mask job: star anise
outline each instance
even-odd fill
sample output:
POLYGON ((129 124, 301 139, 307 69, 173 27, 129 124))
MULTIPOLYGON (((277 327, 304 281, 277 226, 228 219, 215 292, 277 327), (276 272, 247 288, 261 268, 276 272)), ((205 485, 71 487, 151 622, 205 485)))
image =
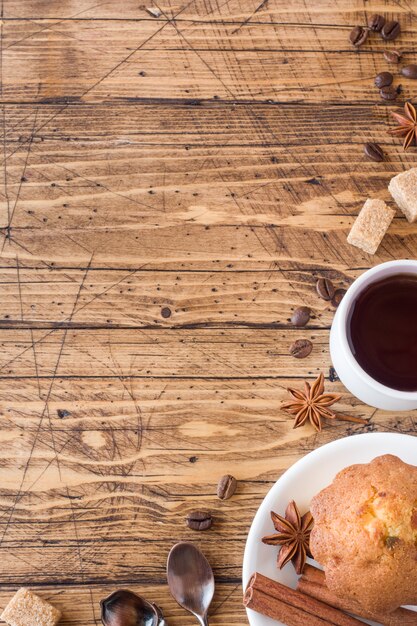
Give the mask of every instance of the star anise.
POLYGON ((295 401, 286 402, 280 407, 295 416, 294 428, 302 427, 308 420, 319 433, 322 429, 321 418, 335 419, 336 414, 327 408, 342 398, 340 394, 328 393, 324 393, 324 377, 322 372, 311 386, 306 380, 304 383, 305 389, 303 391, 293 388, 286 389, 295 399, 295 401))
POLYGON ((277 565, 281 569, 291 560, 297 574, 301 575, 305 565, 307 556, 311 557, 309 545, 310 539, 310 535, 314 522, 311 513, 307 512, 302 517, 295 502, 291 501, 288 505, 284 517, 283 517, 271 511, 271 518, 277 533, 263 537, 262 542, 269 545, 274 545, 281 546, 278 556, 277 565))
POLYGON ((403 146, 404 150, 405 150, 412 145, 416 145, 417 139, 417 113, 415 107, 410 102, 406 102, 404 106, 404 115, 395 112, 391 112, 392 117, 396 120, 399 125, 398 128, 391 129, 389 132, 394 135, 404 137, 403 146))
POLYGON ((368 424, 367 420, 357 417, 340 414, 333 411, 328 408, 341 399, 341 395, 332 393, 324 393, 324 377, 322 372, 311 386, 306 380, 304 383, 305 391, 292 388, 286 389, 295 399, 282 404, 281 408, 290 414, 295 415, 294 428, 302 427, 308 421, 312 424, 316 431, 321 432, 322 428, 321 418, 335 419, 336 417, 343 420, 363 424, 368 424))

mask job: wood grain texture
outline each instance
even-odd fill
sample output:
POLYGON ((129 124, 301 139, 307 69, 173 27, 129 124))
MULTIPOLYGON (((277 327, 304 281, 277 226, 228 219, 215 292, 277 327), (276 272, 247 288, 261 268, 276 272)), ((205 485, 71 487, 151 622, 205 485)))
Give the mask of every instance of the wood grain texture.
POLYGON ((313 310, 310 327, 328 328, 333 318, 334 306, 318 298, 315 286, 315 276, 322 275, 330 276, 342 288, 346 288, 359 271, 338 272, 334 270, 311 271, 271 269, 255 271, 195 271, 106 269, 90 269, 74 311, 73 303, 85 270, 66 268, 26 268, 20 259, 19 280, 15 268, 0 269, 0 283, 2 287, 2 297, 0 303, 0 328, 20 327, 43 328, 91 328, 114 327, 151 329, 157 327, 172 329, 184 329, 232 326, 239 327, 282 329, 289 330, 288 323, 295 308, 306 303, 313 310))
POLYGON ((297 330, 291 333, 282 330, 242 329, 225 328, 221 330, 179 330, 174 333, 169 330, 114 330, 109 336, 109 330, 78 330, 30 331, 24 330, 0 331, 0 344, 1 348, 0 371, 5 376, 29 376, 34 374, 32 343, 34 341, 38 365, 47 376, 53 375, 59 355, 59 373, 64 376, 87 375, 102 376, 117 375, 118 369, 126 376, 165 377, 192 377, 196 376, 221 377, 240 377, 269 375, 274 377, 313 374, 328 363, 328 331, 297 330), (306 338, 314 341, 314 349, 310 357, 300 362, 289 355, 290 344, 297 338, 306 338), (65 350, 60 350, 65 337, 65 350))
MULTIPOLYGON (((401 21, 403 33, 397 46, 408 50, 406 60, 414 62, 416 30, 415 7, 404 2, 306 0, 190 0, 143 4, 133 0, 95 2, 91 0, 4 0, 1 7, 0 96, 0 489, 1 609, 18 586, 29 585, 63 609, 63 626, 99 626, 99 599, 122 585, 139 592, 163 606, 169 626, 190 626, 195 622, 174 603, 165 584, 165 559, 175 540, 196 540, 212 563, 218 585, 210 622, 215 626, 247 624, 241 601, 241 566, 246 535, 259 504, 276 479, 299 458, 324 443, 357 433, 378 431, 417 434, 415 412, 399 414, 373 410, 352 397, 329 373, 328 333, 335 309, 316 295, 314 284, 323 275, 345 288, 367 268, 381 261, 416 257, 417 229, 398 213, 376 256, 371 257, 346 244, 346 234, 365 199, 371 195, 390 201, 386 185, 393 175, 416 164, 415 150, 405 153, 389 133, 391 105, 381 102, 372 82, 376 72, 388 69, 381 52, 387 45, 376 35, 358 52, 347 43, 350 29, 376 11, 401 21), (367 425, 330 421, 319 436, 310 426, 293 431, 292 420, 279 409, 287 389, 320 372, 326 373, 326 387, 343 394, 338 410, 370 419, 367 425), (213 512, 214 528, 198 535, 185 527, 185 515, 199 506, 213 512), (226 503, 216 499, 216 480, 227 471, 238 477, 238 493, 226 503), (297 338, 310 338, 315 346, 311 355, 301 362, 289 356, 289 346, 297 338), (312 307, 313 316, 306 329, 295 329, 290 322, 292 311, 302 303, 312 307), (381 165, 367 161, 363 154, 364 141, 380 142, 388 158, 381 165), (149 5, 162 11, 158 19, 146 12, 149 5)), ((395 77, 404 86, 400 100, 417 98, 416 83, 395 77)))
MULTIPOLYGON (((390 126, 387 107, 312 106, 230 105, 213 103, 207 106, 183 105, 69 105, 5 106, 6 174, 0 182, 0 223, 3 227, 2 258, 19 258, 23 264, 42 261, 62 265, 145 268, 159 267, 213 269, 258 267, 259 262, 264 269, 317 265, 328 268, 366 267, 373 259, 345 244, 346 234, 367 195, 378 195, 389 201, 387 182, 398 170, 414 164, 414 153, 403 154, 400 144, 386 133, 390 126), (380 141, 390 158, 382 166, 364 160, 363 140, 380 141)), ((381 261, 410 256, 415 245, 416 227, 408 224, 400 213, 374 259, 381 261)))
POLYGON ((391 0, 384 1, 374 0, 371 5, 365 5, 359 0, 352 0, 348 5, 342 0, 322 0, 311 5, 301 0, 294 0, 290 3, 270 2, 260 8, 258 0, 246 0, 243 4, 237 0, 224 1, 219 3, 197 0, 183 4, 177 2, 138 4, 137 0, 123 0, 123 5, 116 6, 112 0, 105 0, 95 3, 90 0, 76 0, 57 4, 48 0, 9 0, 4 6, 4 18, 9 19, 19 18, 37 20, 49 19, 68 20, 77 18, 95 21, 104 19, 123 20, 150 18, 145 7, 158 6, 171 16, 181 10, 189 17, 201 21, 208 15, 208 21, 240 21, 256 14, 255 22, 272 21, 280 23, 322 23, 330 26, 349 25, 354 24, 365 15, 374 12, 385 12, 389 15, 401 16, 404 20, 412 22, 414 18, 408 5, 391 0))
MULTIPOLYGON (((156 19, 113 21, 67 20, 62 22, 7 20, 3 26, 3 97, 8 102, 52 102, 61 100, 91 102, 120 100, 167 99, 217 99, 229 101, 261 101, 312 103, 378 102, 380 98, 373 82, 375 74, 388 66, 382 54, 387 44, 377 35, 358 51, 348 41, 351 24, 336 27, 325 24, 286 22, 219 21, 211 22, 182 19, 188 12, 184 9, 174 10, 156 19), (28 64, 32 70, 28 76, 28 64)), ((404 15, 402 45, 412 52, 415 46, 416 23, 404 15)), ((407 97, 416 97, 416 88, 413 81, 401 78, 407 97)), ((208 19, 212 13, 201 7, 208 19)))

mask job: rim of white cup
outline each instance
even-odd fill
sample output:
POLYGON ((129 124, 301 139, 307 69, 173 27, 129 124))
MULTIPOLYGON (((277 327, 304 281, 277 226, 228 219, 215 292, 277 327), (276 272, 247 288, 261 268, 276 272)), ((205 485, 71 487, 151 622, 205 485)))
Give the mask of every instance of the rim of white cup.
POLYGON ((355 300, 361 291, 364 283, 368 280, 370 276, 373 277, 372 283, 377 281, 380 278, 398 273, 413 273, 417 275, 417 260, 402 259, 379 264, 360 275, 352 284, 347 291, 338 308, 337 314, 342 324, 341 332, 338 338, 342 345, 342 348, 350 366, 357 370, 366 383, 377 391, 393 398, 417 400, 417 391, 402 391, 385 385, 377 381, 368 374, 360 365, 353 354, 347 338, 347 331, 348 315, 355 300), (394 271, 386 273, 386 270, 392 268, 394 271), (414 271, 406 270, 413 267, 414 271))

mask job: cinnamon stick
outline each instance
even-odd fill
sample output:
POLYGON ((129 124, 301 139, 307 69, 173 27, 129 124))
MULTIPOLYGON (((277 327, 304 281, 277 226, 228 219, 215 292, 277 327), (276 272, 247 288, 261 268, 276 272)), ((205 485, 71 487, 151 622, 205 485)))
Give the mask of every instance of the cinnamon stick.
POLYGON ((340 420, 352 422, 360 424, 368 424, 370 420, 363 418, 361 418, 356 416, 352 416, 344 414, 338 412, 334 412, 337 419, 341 419, 340 420))
POLYGON ((390 614, 380 614, 368 612, 362 609, 356 601, 338 597, 327 587, 324 572, 310 565, 306 565, 302 577, 299 579, 297 589, 301 592, 334 607, 380 623, 384 626, 417 626, 417 612, 411 611, 403 608, 399 608, 390 614))
POLYGON ((250 580, 244 596, 244 605, 271 618, 280 620, 289 626, 330 626, 363 626, 362 622, 314 598, 287 587, 256 572, 250 580))
POLYGON ((307 613, 303 610, 288 604, 261 591, 252 587, 248 587, 244 595, 244 606, 273 619, 278 620, 289 626, 306 626, 307 623, 310 626, 329 626, 329 622, 318 617, 307 613))
POLYGON ((325 572, 309 564, 306 564, 303 571, 302 578, 311 582, 323 585, 326 585, 325 572))

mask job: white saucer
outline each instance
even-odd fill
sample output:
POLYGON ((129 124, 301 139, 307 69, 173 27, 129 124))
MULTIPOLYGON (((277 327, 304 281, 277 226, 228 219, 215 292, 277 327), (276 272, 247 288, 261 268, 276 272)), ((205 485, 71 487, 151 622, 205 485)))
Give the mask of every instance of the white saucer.
MULTIPOLYGON (((309 509, 309 503, 314 495, 331 483, 336 474, 344 468, 352 464, 370 462, 373 458, 385 454, 394 454, 407 463, 415 465, 417 461, 417 437, 407 435, 386 433, 370 433, 343 438, 318 448, 301 459, 285 472, 270 490, 257 511, 248 536, 245 550, 243 566, 243 588, 245 589, 251 575, 255 572, 259 572, 282 583, 292 587, 296 586, 297 577, 290 563, 281 570, 276 566, 277 548, 261 543, 261 537, 274 532, 270 517, 271 509, 283 515, 287 503, 294 498, 302 514, 309 509)), ((263 616, 251 610, 247 610, 250 626, 275 626, 282 623, 263 616)), ((417 606, 412 609, 417 611, 417 606)))

